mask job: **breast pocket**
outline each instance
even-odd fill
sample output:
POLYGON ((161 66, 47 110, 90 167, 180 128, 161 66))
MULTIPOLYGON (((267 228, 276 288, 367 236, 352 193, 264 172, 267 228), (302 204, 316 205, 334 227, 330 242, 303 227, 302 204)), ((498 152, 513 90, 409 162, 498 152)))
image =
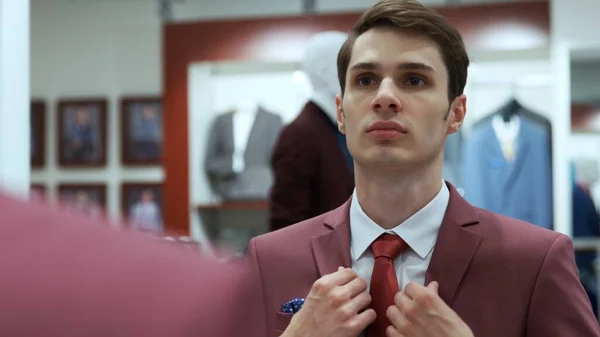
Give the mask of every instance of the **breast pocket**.
POLYGON ((276 323, 275 325, 278 336, 282 334, 288 326, 293 316, 293 314, 278 312, 280 311, 276 312, 276 323))

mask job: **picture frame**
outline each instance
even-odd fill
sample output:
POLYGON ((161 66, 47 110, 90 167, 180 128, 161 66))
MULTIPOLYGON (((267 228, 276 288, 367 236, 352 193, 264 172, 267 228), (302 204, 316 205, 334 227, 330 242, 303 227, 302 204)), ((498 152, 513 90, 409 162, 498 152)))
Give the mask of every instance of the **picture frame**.
POLYGON ((162 162, 163 140, 163 113, 162 98, 158 96, 143 96, 135 97, 131 96, 121 98, 121 156, 122 164, 126 166, 145 166, 160 165, 162 162))
POLYGON ((46 157, 46 103, 42 100, 33 100, 30 104, 30 163, 32 169, 39 169, 45 167, 46 157))
POLYGON ((126 223, 129 228, 158 233, 164 233, 163 183, 134 182, 122 183, 121 192, 121 211, 126 223))
POLYGON ((106 205, 106 184, 85 184, 63 183, 58 186, 58 198, 61 204, 65 206, 69 209, 89 216, 93 218, 100 218, 105 215, 106 205))
POLYGON ((47 188, 45 185, 36 183, 32 183, 31 185, 30 183, 30 199, 35 200, 39 200, 44 201, 48 199, 47 192, 47 188))
POLYGON ((89 99, 66 99, 60 100, 57 104, 58 148, 59 166, 64 167, 101 167, 106 165, 107 149, 107 100, 103 98, 93 98, 89 99))
POLYGON ((576 133, 593 133, 595 134, 600 133, 600 99, 598 100, 583 102, 575 102, 571 104, 571 132, 576 133))

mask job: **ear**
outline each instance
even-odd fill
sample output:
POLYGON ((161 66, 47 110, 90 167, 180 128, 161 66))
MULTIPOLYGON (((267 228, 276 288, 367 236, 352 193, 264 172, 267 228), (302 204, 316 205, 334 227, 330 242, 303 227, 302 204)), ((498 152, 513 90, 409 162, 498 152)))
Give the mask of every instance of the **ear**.
POLYGON ((460 130, 465 118, 467 110, 466 108, 467 98, 465 94, 462 94, 454 99, 450 107, 450 111, 448 115, 448 122, 449 120, 448 126, 447 133, 452 134, 460 130))
POLYGON ((339 131, 343 134, 345 134, 345 117, 343 109, 343 99, 339 93, 336 97, 335 101, 336 105, 336 111, 338 127, 339 131))

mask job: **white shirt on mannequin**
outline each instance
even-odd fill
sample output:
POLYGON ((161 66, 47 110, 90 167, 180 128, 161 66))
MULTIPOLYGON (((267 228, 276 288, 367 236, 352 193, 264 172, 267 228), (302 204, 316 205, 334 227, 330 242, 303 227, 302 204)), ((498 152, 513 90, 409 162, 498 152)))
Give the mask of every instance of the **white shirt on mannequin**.
POLYGON ((492 118, 492 126, 494 130, 496 136, 499 142, 500 147, 504 155, 504 157, 507 161, 511 161, 515 158, 517 149, 517 140, 520 128, 520 117, 517 115, 512 115, 508 122, 504 121, 501 116, 497 115, 492 118))
POLYGON ((369 218, 362 209, 357 199, 356 190, 354 191, 350 209, 351 246, 352 269, 370 285, 371 274, 374 266, 374 258, 370 249, 370 244, 383 233, 397 234, 408 244, 409 248, 393 261, 401 291, 410 282, 415 282, 424 285, 426 272, 428 268, 439 231, 449 200, 449 190, 446 184, 442 181, 442 187, 436 196, 424 207, 401 224, 390 230, 383 229, 369 218))
POLYGON ((233 114, 233 129, 234 151, 232 164, 234 172, 238 173, 243 171, 245 167, 244 156, 250 134, 258 111, 258 107, 254 105, 248 105, 238 108, 233 114))

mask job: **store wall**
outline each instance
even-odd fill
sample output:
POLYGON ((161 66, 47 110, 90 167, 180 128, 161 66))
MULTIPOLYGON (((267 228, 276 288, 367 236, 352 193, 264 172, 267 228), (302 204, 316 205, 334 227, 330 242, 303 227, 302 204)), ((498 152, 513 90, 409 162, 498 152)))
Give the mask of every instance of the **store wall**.
POLYGON ((58 183, 107 183, 107 209, 114 217, 120 212, 120 184, 125 181, 162 181, 163 171, 160 167, 124 169, 120 165, 120 149, 119 98, 124 95, 155 95, 161 93, 161 82, 160 23, 156 16, 154 6, 149 6, 144 2, 107 2, 97 1, 83 2, 52 0, 33 0, 31 4, 31 94, 33 98, 45 100, 47 108, 46 123, 46 166, 32 171, 32 183, 46 185, 52 201, 58 190, 58 183), (60 169, 58 165, 57 146, 56 103, 59 98, 104 97, 108 99, 107 139, 108 143, 106 168, 88 169, 60 169))
POLYGON ((600 13, 600 1, 594 0, 551 0, 551 9, 552 37, 554 41, 561 43, 566 42, 577 45, 595 43, 593 44, 600 44, 600 34, 596 33, 600 30, 600 20, 598 20, 598 13, 600 13))

